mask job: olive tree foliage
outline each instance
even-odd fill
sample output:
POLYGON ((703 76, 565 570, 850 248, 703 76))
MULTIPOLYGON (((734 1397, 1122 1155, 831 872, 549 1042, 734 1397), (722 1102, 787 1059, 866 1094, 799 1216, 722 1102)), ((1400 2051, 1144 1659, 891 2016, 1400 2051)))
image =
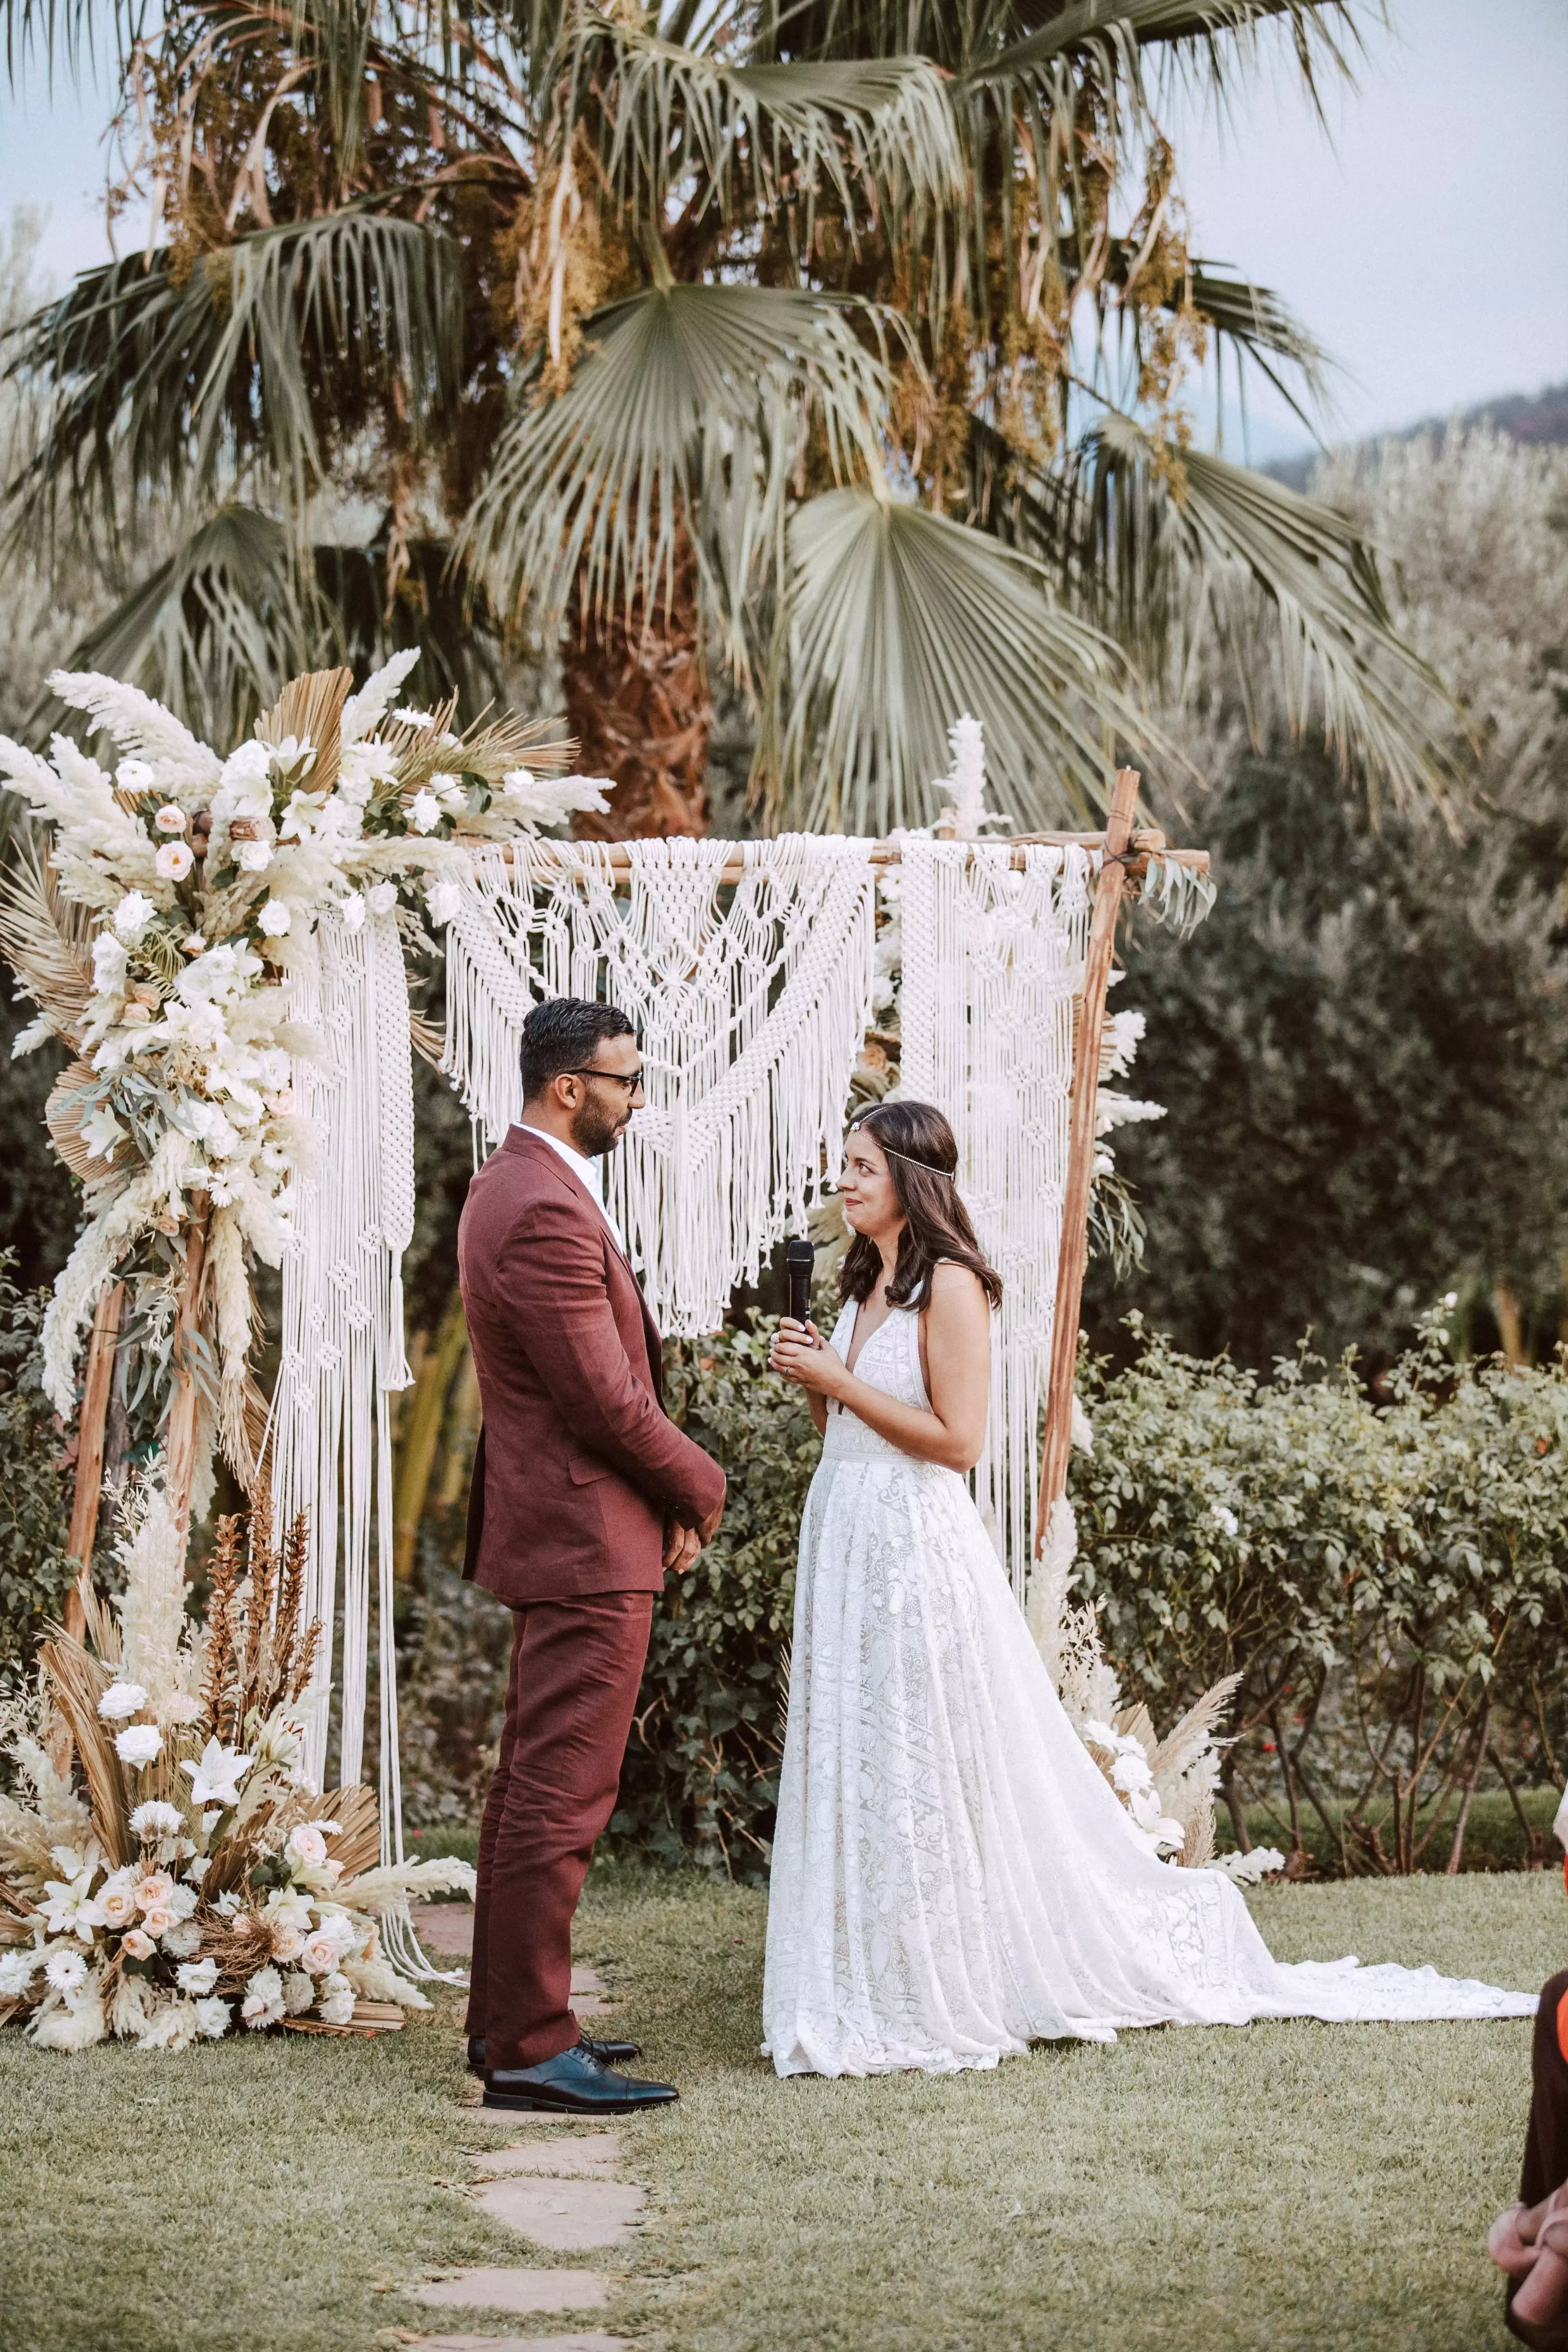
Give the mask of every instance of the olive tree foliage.
POLYGON ((1294 740, 1265 677, 1249 714, 1226 691, 1201 693, 1182 739, 1194 772, 1169 828, 1214 850, 1218 901, 1206 926, 1181 943, 1136 920, 1124 935, 1128 977, 1117 1002, 1147 1013, 1139 1083, 1169 1114, 1127 1139, 1120 1157, 1148 1223, 1144 1265, 1125 1286, 1096 1269, 1089 1319, 1107 1345, 1129 1305, 1194 1354, 1227 1349, 1260 1369, 1309 1329, 1326 1356, 1357 1345, 1377 1371, 1430 1297, 1456 1288, 1460 1339, 1539 1355, 1555 1343, 1568 1240, 1568 962, 1562 892, 1568 864, 1568 456, 1519 446, 1483 428, 1418 438, 1332 460, 1318 488, 1355 510, 1398 583, 1397 622, 1454 694, 1450 741, 1458 780, 1444 809, 1387 808, 1329 792, 1322 751, 1294 740))

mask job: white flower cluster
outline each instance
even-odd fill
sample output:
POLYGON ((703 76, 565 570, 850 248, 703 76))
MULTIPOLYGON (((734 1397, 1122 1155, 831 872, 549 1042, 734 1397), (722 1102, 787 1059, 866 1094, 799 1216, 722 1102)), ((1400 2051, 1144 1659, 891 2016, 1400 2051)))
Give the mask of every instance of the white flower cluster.
POLYGON ((1103 1720, 1091 1719, 1083 1726, 1083 1738, 1091 1749, 1100 1751, 1110 1779, 1135 1826, 1146 1836, 1156 1853, 1182 1851, 1186 1835, 1183 1824, 1163 1815, 1145 1744, 1131 1733, 1120 1732, 1103 1720))
POLYGON ((63 1035, 78 1054, 60 1113, 80 1137, 89 1220, 57 1287, 45 1332, 45 1384, 58 1412, 71 1418, 79 1339, 109 1274, 141 1269, 173 1293, 179 1278, 155 1237, 177 1235, 205 1202, 214 1340, 221 1369, 225 1443, 243 1444, 243 1395, 251 1326, 248 1267, 278 1264, 292 1238, 288 1188, 309 1147, 289 1084, 293 1056, 315 1045, 294 1024, 291 981, 320 922, 335 918, 352 933, 398 910, 402 893, 419 878, 429 921, 443 926, 458 912, 472 841, 507 838, 606 803, 594 779, 542 780, 511 762, 520 736, 503 726, 461 740, 429 713, 392 709, 417 654, 397 656, 344 702, 322 743, 267 727, 224 759, 146 695, 102 675, 56 672, 49 688, 111 739, 125 754, 111 772, 61 735, 46 759, 0 737, 0 770, 53 831, 49 860, 60 894, 96 919, 87 1002, 51 996, 45 978, 19 977, 41 1005, 15 1050, 63 1035))

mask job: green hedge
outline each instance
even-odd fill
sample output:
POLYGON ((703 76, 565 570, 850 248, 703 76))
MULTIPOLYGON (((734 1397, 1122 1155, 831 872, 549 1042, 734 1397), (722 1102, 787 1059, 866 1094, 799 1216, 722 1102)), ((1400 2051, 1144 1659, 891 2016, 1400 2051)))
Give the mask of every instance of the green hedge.
POLYGON ((13 1255, 0 1253, 0 1693, 26 1675, 47 1621, 58 1617, 74 1574, 66 1558, 72 1481, 65 1465, 65 1444, 39 1381, 41 1325, 47 1292, 24 1293, 12 1280, 13 1255))

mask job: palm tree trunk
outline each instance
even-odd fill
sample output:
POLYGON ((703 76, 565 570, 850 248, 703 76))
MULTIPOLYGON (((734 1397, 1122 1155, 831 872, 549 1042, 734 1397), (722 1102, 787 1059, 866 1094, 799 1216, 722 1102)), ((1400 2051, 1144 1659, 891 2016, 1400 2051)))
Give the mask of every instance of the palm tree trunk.
POLYGON ((577 740, 580 773, 610 777, 616 786, 605 815, 583 815, 574 822, 577 837, 601 839, 705 835, 709 827, 706 775, 712 707, 702 668, 693 555, 684 543, 678 556, 670 593, 634 601, 629 615, 624 602, 597 613, 581 598, 575 603, 563 651, 563 683, 568 722, 577 740))

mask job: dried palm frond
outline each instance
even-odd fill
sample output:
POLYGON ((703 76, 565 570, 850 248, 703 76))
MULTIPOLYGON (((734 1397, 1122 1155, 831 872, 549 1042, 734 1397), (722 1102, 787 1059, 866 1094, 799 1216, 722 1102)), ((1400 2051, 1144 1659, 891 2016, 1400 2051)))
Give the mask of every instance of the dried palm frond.
POLYGON ((84 1567, 78 1577, 76 1590, 82 1605, 88 1646, 102 1664, 117 1669, 122 1661, 122 1646, 120 1623, 112 1610, 102 1601, 93 1584, 89 1570, 84 1567))
POLYGON ((325 1792, 301 1789, 279 1803, 268 1822, 267 1843, 270 1850, 282 1846, 291 1830, 301 1823, 331 1821, 338 1823, 338 1833, 328 1840, 329 1856, 342 1866, 342 1885, 378 1864, 380 1849, 379 1809, 375 1790, 358 1784, 325 1792))
POLYGON ((205 1612, 207 1634, 202 1696, 202 1732, 226 1745, 232 1744, 236 1726, 235 1708, 236 1622, 243 1566, 239 1514, 219 1517, 214 1551, 208 1567, 209 1589, 205 1612))
POLYGON ((81 1121, 90 1108, 89 1090, 97 1091, 102 1084, 89 1062, 79 1058, 71 1061, 57 1078, 45 1104, 45 1119, 54 1147, 71 1175, 85 1185, 99 1182, 115 1172, 111 1163, 91 1152, 81 1133, 81 1121))
POLYGON ((413 1048, 433 1068, 440 1069, 446 1048, 446 1032, 441 1025, 411 1010, 409 1016, 410 1039, 413 1048))
POLYGON ((98 1715, 98 1702, 107 1685, 101 1669, 78 1643, 62 1634, 41 1644, 39 1657, 55 1706, 72 1735, 87 1783, 94 1831, 112 1867, 132 1859, 132 1844, 128 1829, 122 1770, 108 1727, 98 1715))
POLYGON ((37 846, 22 842, 0 887, 0 949, 11 964, 22 988, 54 1031, 73 1047, 79 1045, 81 1021, 93 990, 93 971, 90 958, 91 910, 66 900, 37 846))
POLYGON ((316 759, 306 780, 306 788, 312 793, 328 793, 336 782, 341 751, 341 717, 344 700, 353 687, 353 672, 344 668, 310 672, 289 680, 275 705, 256 722, 256 734, 262 741, 276 745, 289 737, 308 741, 315 748, 316 759))

